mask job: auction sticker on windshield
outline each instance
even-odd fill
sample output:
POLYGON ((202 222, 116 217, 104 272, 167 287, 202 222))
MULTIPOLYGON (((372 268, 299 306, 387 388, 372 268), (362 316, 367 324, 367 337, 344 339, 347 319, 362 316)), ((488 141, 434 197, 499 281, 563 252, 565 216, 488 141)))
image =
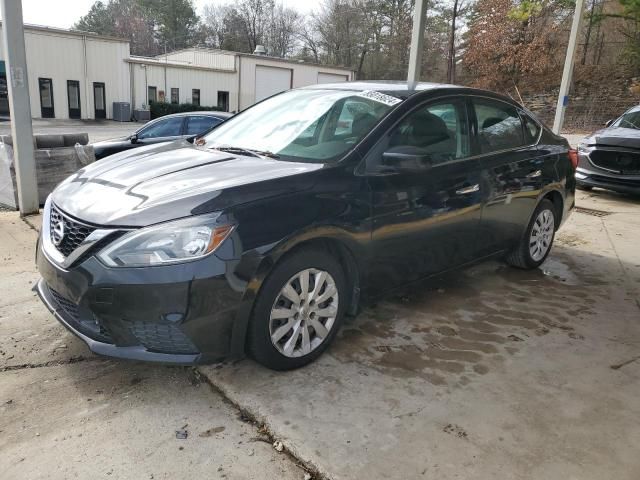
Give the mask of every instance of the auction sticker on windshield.
POLYGON ((384 104, 390 106, 396 105, 396 104, 401 102, 401 99, 375 91, 369 91, 362 91, 356 95, 358 96, 370 99, 384 104))

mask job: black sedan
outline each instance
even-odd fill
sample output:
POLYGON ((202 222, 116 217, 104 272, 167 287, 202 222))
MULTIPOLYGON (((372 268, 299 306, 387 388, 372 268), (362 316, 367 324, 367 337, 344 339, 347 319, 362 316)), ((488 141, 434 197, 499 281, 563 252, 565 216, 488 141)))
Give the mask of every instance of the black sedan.
POLYGON ((577 188, 591 190, 594 186, 623 193, 640 194, 640 105, 630 109, 617 119, 607 123, 606 128, 598 131, 583 140, 578 147, 579 163, 576 174, 577 188))
POLYGON ((173 114, 161 117, 147 123, 132 134, 127 136, 93 143, 96 159, 101 159, 107 156, 126 150, 152 144, 197 136, 205 133, 232 116, 232 113, 213 111, 199 111, 195 112, 173 114))
POLYGON ((492 256, 501 256, 517 268, 534 269, 547 259, 557 230, 574 208, 576 152, 510 98, 480 90, 431 84, 368 82, 313 86, 276 95, 236 115, 193 144, 184 140, 144 147, 87 166, 60 184, 47 200, 37 252, 39 296, 60 321, 98 353, 118 357, 180 363, 210 362, 247 353, 274 370, 301 367, 319 356, 333 340, 345 316, 356 314, 361 304, 394 287, 492 256))

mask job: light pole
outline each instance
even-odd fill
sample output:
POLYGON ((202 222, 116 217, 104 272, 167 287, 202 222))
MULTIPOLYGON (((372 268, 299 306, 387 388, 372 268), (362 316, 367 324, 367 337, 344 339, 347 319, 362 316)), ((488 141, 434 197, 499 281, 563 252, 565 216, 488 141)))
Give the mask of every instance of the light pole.
POLYGON ((38 213, 39 209, 39 203, 34 152, 30 102, 29 94, 21 0, 1 0, 2 30, 6 65, 11 125, 19 209, 21 216, 38 213))
POLYGON ((412 35, 407 80, 409 82, 417 82, 420 80, 424 34, 424 24, 426 13, 427 0, 415 0, 412 35))
POLYGON ((578 41, 578 36, 580 32, 583 18, 584 0, 576 0, 576 4, 567 50, 563 73, 557 105, 553 128, 554 133, 559 134, 563 126, 566 109, 569 102, 569 91, 572 79, 574 67, 574 62, 578 41))

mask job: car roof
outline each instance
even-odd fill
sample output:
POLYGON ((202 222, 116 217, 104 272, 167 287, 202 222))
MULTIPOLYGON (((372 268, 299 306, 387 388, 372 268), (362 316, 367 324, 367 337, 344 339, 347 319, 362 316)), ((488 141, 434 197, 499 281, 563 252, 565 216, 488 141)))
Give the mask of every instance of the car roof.
POLYGON ((228 112, 220 111, 194 111, 190 112, 182 112, 171 114, 165 115, 161 117, 158 117, 158 119, 163 118, 175 117, 184 116, 213 116, 221 118, 229 118, 234 115, 228 112))
POLYGON ((416 94, 431 91, 443 90, 443 91, 469 94, 495 98, 521 107, 521 105, 512 98, 505 95, 487 90, 464 86, 443 83, 421 82, 395 81, 391 80, 369 80, 365 81, 343 82, 336 83, 318 84, 302 87, 302 89, 323 89, 353 91, 373 91, 388 94, 402 99, 406 99, 416 94))
POLYGON ((404 92, 413 93, 421 91, 439 89, 464 89, 468 87, 440 83, 399 81, 387 80, 371 80, 369 81, 360 81, 316 84, 301 88, 310 89, 331 89, 348 90, 363 91, 372 90, 382 92, 388 91, 391 92, 404 92))

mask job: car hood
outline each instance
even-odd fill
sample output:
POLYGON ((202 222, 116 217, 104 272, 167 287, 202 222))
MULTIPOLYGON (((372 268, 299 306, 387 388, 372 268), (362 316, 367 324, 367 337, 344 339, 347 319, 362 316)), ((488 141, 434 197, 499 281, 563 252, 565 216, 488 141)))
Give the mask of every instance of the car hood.
POLYGON ((61 210, 78 219, 88 223, 103 226, 143 226, 202 213, 217 211, 232 205, 309 188, 313 180, 303 174, 323 168, 323 164, 299 163, 231 154, 195 146, 184 140, 138 148, 117 154, 80 170, 61 183, 52 194, 52 200, 61 210))
POLYGON ((113 145, 117 145, 121 144, 125 142, 130 143, 130 136, 117 137, 119 138, 108 139, 92 143, 91 145, 95 148, 99 148, 108 147, 113 145))
POLYGON ((640 149, 640 130, 630 128, 612 127, 597 131, 593 134, 585 139, 584 142, 590 145, 603 146, 608 146, 632 148, 636 148, 640 149))

